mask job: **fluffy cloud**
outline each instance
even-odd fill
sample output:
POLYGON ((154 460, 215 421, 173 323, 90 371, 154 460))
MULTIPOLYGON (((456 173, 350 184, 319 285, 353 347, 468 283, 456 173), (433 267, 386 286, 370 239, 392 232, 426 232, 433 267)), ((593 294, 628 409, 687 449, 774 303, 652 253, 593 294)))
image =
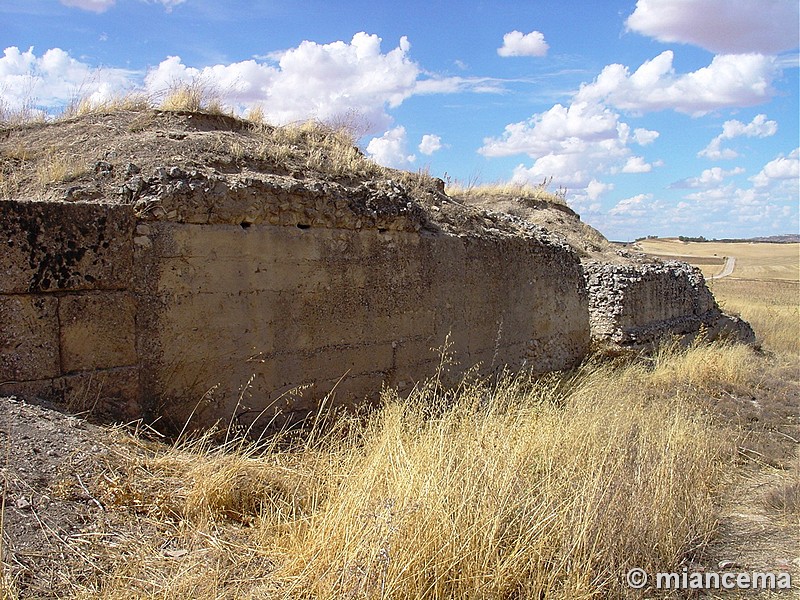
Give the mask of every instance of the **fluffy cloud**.
POLYGON ((654 165, 646 162, 642 156, 631 156, 626 162, 621 171, 623 173, 646 173, 651 172, 654 165))
POLYGON ((653 194, 640 194, 627 198, 620 201, 611 209, 608 212, 609 215, 630 217, 641 217, 649 214, 655 211, 659 207, 659 203, 653 200, 653 194))
POLYGON ((78 97, 85 97, 94 102, 100 102, 108 100, 132 87, 134 72, 121 69, 97 69, 73 58, 64 50, 57 48, 47 50, 40 56, 35 55, 33 47, 22 53, 17 47, 7 47, 0 59, 0 101, 4 103, 12 110, 17 110, 25 106, 33 105, 47 109, 57 108, 78 97))
POLYGON ((163 89, 171 82, 200 78, 218 89, 225 101, 240 106, 259 101, 268 119, 280 123, 313 117, 326 120, 347 112, 358 112, 376 128, 381 128, 390 122, 384 107, 398 105, 413 92, 419 69, 406 55, 411 45, 402 37, 399 47, 384 55, 380 48, 381 39, 376 36, 360 33, 355 35, 350 43, 338 42, 323 45, 307 41, 281 55, 277 67, 251 60, 197 70, 186 67, 173 57, 161 63, 147 78, 147 88, 152 91, 163 89))
POLYGON ((744 173, 745 169, 738 167, 731 170, 724 170, 718 166, 712 168, 703 170, 700 176, 681 180, 673 183, 669 187, 672 189, 679 188, 700 188, 704 189, 720 185, 726 178, 744 173))
POLYGON ((399 46, 385 54, 381 50, 381 38, 361 32, 355 35, 349 43, 339 41, 324 45, 306 41, 280 55, 276 66, 252 60, 197 69, 184 65, 178 56, 167 58, 146 76, 146 85, 149 93, 162 94, 177 82, 199 80, 218 91, 223 101, 241 110, 254 102, 260 104, 268 121, 282 123, 311 118, 329 120, 346 113, 359 113, 374 132, 386 127, 391 121, 384 109, 397 106, 414 93, 421 70, 408 56, 410 45, 405 37, 401 38, 399 46))
POLYGON ((664 42, 675 42, 693 44, 714 52, 727 54, 750 53, 773 54, 798 47, 797 24, 800 17, 797 0, 638 0, 635 9, 626 22, 629 29, 664 42))
POLYGON ((502 138, 486 138, 479 152, 488 157, 506 156, 520 154, 527 154, 532 157, 536 157, 551 153, 571 154, 585 150, 588 145, 619 138, 620 134, 618 114, 599 104, 587 102, 575 102, 566 107, 558 103, 546 112, 536 114, 528 120, 507 125, 502 138))
POLYGON ((654 165, 646 163, 643 158, 632 156, 629 147, 631 143, 645 145, 653 142, 659 136, 658 132, 640 128, 631 131, 631 127, 622 121, 617 113, 597 102, 578 101, 566 106, 557 104, 547 111, 537 114, 525 121, 507 125, 501 138, 486 138, 479 152, 488 157, 526 154, 535 160, 531 167, 517 166, 513 174, 513 180, 519 183, 536 183, 547 177, 553 177, 557 184, 575 188, 586 188, 597 174, 614 172, 633 173, 649 172, 654 165))
POLYGON ((730 149, 722 149, 722 141, 744 136, 747 137, 755 137, 762 138, 774 135, 778 131, 777 122, 773 121, 768 121, 765 114, 758 114, 749 124, 745 124, 737 120, 729 120, 724 123, 722 133, 711 140, 707 147, 697 153, 699 157, 705 157, 714 160, 736 158, 739 154, 730 149))
POLYGON ((503 46, 497 49, 497 54, 503 57, 524 56, 534 56, 538 57, 545 56, 550 46, 545 41, 544 36, 541 32, 533 31, 527 34, 515 30, 504 35, 503 40, 503 46))
MULTIPOLYGON (((299 46, 264 58, 198 68, 185 64, 179 56, 169 56, 145 74, 119 69, 96 69, 55 48, 38 57, 30 50, 22 52, 16 47, 7 48, 0 60, 0 103, 13 109, 32 99, 41 107, 52 111, 64 106, 77 96, 100 101, 136 87, 157 101, 180 83, 197 83, 223 104, 242 114, 252 106, 260 106, 266 118, 275 124, 315 118, 325 121, 336 121, 344 115, 359 115, 361 131, 374 134, 386 130, 393 122, 387 111, 398 106, 412 95, 469 92, 501 92, 504 82, 490 78, 439 78, 424 72, 409 56, 410 44, 404 36, 397 47, 387 52, 382 51, 380 37, 360 32, 349 42, 337 41, 326 45, 304 40, 299 46)), ((180 0, 151 0, 168 8, 178 4, 180 0)))
POLYGON ((641 128, 636 128, 633 133, 633 137, 636 143, 642 146, 644 146, 654 142, 658 138, 660 134, 659 132, 645 129, 641 128))
MULTIPOLYGON (((716 56, 708 66, 686 74, 677 74, 673 67, 673 52, 667 51, 641 65, 633 72, 618 63, 605 67, 595 80, 581 86, 567 105, 559 104, 524 121, 508 124, 501 136, 485 138, 480 153, 488 158, 526 154, 535 160, 531 166, 519 165, 514 169, 513 179, 518 182, 537 182, 551 175, 559 185, 585 189, 591 180, 604 173, 645 173, 664 163, 657 161, 648 163, 643 157, 632 155, 631 144, 643 146, 653 143, 659 136, 659 132, 641 128, 632 129, 616 111, 645 112, 669 109, 698 116, 720 108, 746 106, 767 100, 772 93, 771 84, 779 69, 773 58, 758 55, 716 56)), ((761 135, 769 132, 775 124, 759 116, 750 125, 729 126, 726 135, 761 135)))
POLYGON ((785 180, 793 187, 797 187, 798 181, 800 177, 800 149, 795 149, 787 157, 781 156, 767 163, 759 173, 751 178, 755 187, 760 188, 768 187, 777 182, 785 180))
POLYGON ((767 101, 773 93, 771 83, 779 71, 775 58, 756 54, 715 56, 710 65, 686 74, 676 74, 673 65, 673 51, 665 51, 653 59, 645 62, 632 74, 624 64, 607 65, 593 83, 582 85, 576 100, 601 101, 618 109, 635 112, 658 111, 668 109, 697 116, 722 108, 752 106, 767 101))
POLYGON ((586 193, 589 200, 597 200, 600 196, 606 192, 614 189, 614 185, 609 183, 605 183, 592 179, 589 183, 586 188, 586 193))
MULTIPOLYGON (((404 37, 397 47, 385 53, 381 51, 381 38, 358 32, 351 41, 322 44, 307 41, 281 54, 271 63, 252 60, 199 68, 188 66, 177 56, 168 57, 144 76, 144 91, 157 100, 177 84, 190 82, 201 83, 225 104, 241 112, 257 103, 271 122, 283 123, 312 118, 331 120, 346 114, 359 114, 370 132, 383 131, 391 122, 386 109, 397 106, 416 92, 421 72, 419 66, 408 57, 410 45, 404 37)), ((15 47, 9 47, 0 58, 0 99, 13 109, 33 99, 37 105, 50 109, 65 105, 76 96, 86 96, 95 101, 101 101, 141 84, 140 74, 120 69, 95 69, 56 47, 37 57, 31 49, 24 53, 15 47)))
POLYGON ((433 134, 424 134, 418 147, 418 148, 421 153, 429 156, 442 149, 443 145, 440 136, 433 134))
POLYGON ((601 211, 602 204, 597 200, 607 192, 614 189, 614 184, 599 181, 592 178, 582 191, 572 193, 569 202, 570 206, 582 214, 596 215, 601 211))
POLYGON ((400 125, 384 133, 381 137, 373 138, 369 143, 366 150, 368 155, 379 164, 389 167, 400 168, 409 167, 416 159, 415 155, 409 154, 408 155, 406 129, 400 125))

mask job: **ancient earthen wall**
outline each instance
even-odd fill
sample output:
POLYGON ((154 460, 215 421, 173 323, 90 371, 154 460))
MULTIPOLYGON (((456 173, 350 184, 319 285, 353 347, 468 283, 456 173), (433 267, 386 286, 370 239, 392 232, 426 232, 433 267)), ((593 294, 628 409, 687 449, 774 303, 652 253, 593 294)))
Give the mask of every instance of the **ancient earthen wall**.
POLYGON ((265 424, 276 411, 302 417, 333 389, 337 402, 354 402, 375 394, 383 383, 405 389, 433 373, 441 358, 435 350, 448 342, 456 373, 479 362, 482 371, 527 366, 540 371, 570 367, 584 356, 590 343, 587 299, 580 262, 564 245, 533 237, 506 235, 455 235, 420 229, 402 215, 386 213, 394 227, 358 216, 340 225, 298 217, 281 226, 253 216, 252 205, 208 224, 175 222, 181 218, 163 211, 159 218, 137 219, 133 207, 92 204, 2 202, 0 224, 4 249, 0 263, 0 393, 34 394, 66 402, 70 407, 106 413, 118 418, 161 417, 176 429, 190 418, 198 426, 233 417, 246 426, 260 413, 265 424))
POLYGON ((516 370, 526 364, 540 371, 563 368, 579 361, 588 349, 588 317, 579 264, 569 252, 525 238, 494 239, 372 230, 308 229, 262 225, 193 225, 159 222, 146 225, 148 241, 138 240, 137 253, 149 255, 153 262, 141 271, 153 273, 139 325, 143 384, 147 396, 162 399, 157 412, 180 424, 195 407, 183 398, 207 398, 196 410, 203 422, 237 415, 245 423, 267 405, 303 417, 333 388, 338 401, 377 395, 383 383, 405 389, 433 374, 441 358, 435 350, 450 341, 449 351, 462 369, 481 362, 483 372, 506 365, 516 370))

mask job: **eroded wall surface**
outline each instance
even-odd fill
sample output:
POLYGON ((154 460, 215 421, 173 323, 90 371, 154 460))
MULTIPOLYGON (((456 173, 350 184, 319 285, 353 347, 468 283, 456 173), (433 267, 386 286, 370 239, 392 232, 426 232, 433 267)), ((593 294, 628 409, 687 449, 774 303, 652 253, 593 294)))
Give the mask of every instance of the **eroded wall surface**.
POLYGON ((148 304, 140 325, 143 384, 146 395, 163 400, 156 410, 177 425, 188 419, 191 410, 204 422, 233 417, 246 426, 267 407, 261 419, 268 421, 277 410, 301 419, 330 391, 339 404, 376 396, 383 384, 406 390, 435 372, 446 340, 454 374, 480 362, 480 371, 528 366, 543 372, 575 365, 588 350, 588 311, 579 262, 562 248, 523 238, 488 238, 391 231, 299 228, 264 225, 194 225, 160 222, 146 224, 147 241, 141 240, 136 250, 149 276, 148 304), (197 407, 182 398, 204 399, 197 407))
POLYGON ((569 367, 584 357, 589 345, 588 303, 580 263, 570 249, 547 240, 509 235, 457 235, 406 228, 343 228, 249 221, 237 213, 226 223, 180 223, 170 219, 139 220, 129 205, 0 202, 3 250, 0 266, 0 393, 40 396, 66 403, 72 410, 88 410, 118 418, 159 418, 177 429, 190 419, 197 427, 232 418, 246 427, 260 414, 264 425, 277 410, 291 418, 305 416, 333 389, 336 403, 351 403, 375 396, 383 384, 406 390, 435 371, 447 339, 453 377, 477 363, 484 373, 506 366, 544 371, 569 367))

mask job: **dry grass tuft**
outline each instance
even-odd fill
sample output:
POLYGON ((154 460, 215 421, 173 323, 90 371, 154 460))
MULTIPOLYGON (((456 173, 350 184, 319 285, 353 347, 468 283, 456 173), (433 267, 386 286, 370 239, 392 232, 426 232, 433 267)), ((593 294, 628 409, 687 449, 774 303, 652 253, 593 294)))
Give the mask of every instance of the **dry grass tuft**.
POLYGON ((469 184, 453 183, 447 186, 447 194, 470 203, 472 199, 492 197, 497 198, 515 198, 523 202, 543 202, 554 204, 566 205, 566 190, 562 188, 555 192, 548 191, 552 179, 546 179, 540 184, 536 185, 507 182, 491 184, 469 184))
POLYGON ((51 150, 39 159, 36 164, 35 176, 39 189, 43 190, 49 185, 71 181, 88 172, 87 166, 81 161, 77 159, 72 155, 63 151, 51 150))
POLYGON ((688 349, 682 349, 679 341, 663 343, 653 358, 654 365, 648 380, 664 389, 688 389, 694 394, 713 395, 722 391, 726 392, 740 390, 752 385, 752 376, 756 369, 757 357, 750 348, 745 345, 720 341, 713 344, 703 343, 701 335, 688 349))
POLYGON ((258 129, 263 139, 258 153, 261 158, 279 164, 286 162, 301 156, 305 163, 303 167, 312 171, 327 173, 337 177, 349 176, 354 177, 365 177, 376 176, 383 172, 382 168, 364 156, 357 147, 352 132, 344 128, 336 128, 314 120, 277 127, 262 124, 258 129))
POLYGON ((86 96, 77 98, 70 103, 59 116, 60 119, 66 119, 80 117, 92 114, 103 113, 111 113, 127 111, 130 112, 138 112, 149 110, 152 106, 152 102, 146 94, 139 92, 132 92, 127 94, 123 94, 106 100, 96 101, 91 98, 86 96))
POLYGON ((222 105, 220 92, 208 83, 199 78, 186 82, 177 82, 168 89, 160 104, 161 110, 196 112, 202 111, 213 114, 228 114, 222 105))

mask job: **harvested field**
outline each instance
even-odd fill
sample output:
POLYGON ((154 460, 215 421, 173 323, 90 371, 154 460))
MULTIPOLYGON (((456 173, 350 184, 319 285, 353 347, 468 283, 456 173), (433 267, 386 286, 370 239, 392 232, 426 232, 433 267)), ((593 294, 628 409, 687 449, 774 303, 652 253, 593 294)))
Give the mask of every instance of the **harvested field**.
POLYGON ((711 259, 723 259, 728 256, 734 256, 736 260, 736 268, 730 278, 737 279, 798 281, 800 277, 800 244, 794 243, 699 242, 683 242, 675 238, 640 240, 634 244, 635 248, 645 253, 661 257, 681 260, 700 267, 706 277, 716 274, 721 269, 722 261, 717 269, 715 264, 705 262, 711 259))

